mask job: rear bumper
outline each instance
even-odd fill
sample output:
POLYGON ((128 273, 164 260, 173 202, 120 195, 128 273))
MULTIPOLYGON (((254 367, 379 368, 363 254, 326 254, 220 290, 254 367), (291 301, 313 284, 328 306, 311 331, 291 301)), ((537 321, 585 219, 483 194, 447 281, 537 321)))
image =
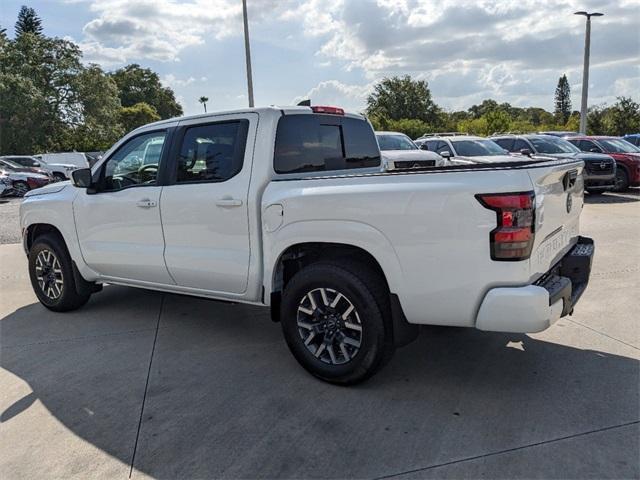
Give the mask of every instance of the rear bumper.
POLYGON ((592 239, 585 237, 579 237, 578 243, 548 272, 539 279, 534 284, 520 287, 500 287, 489 290, 480 307, 476 321, 476 328, 482 330, 521 333, 535 333, 546 329, 560 318, 572 313, 574 307, 584 292, 588 284, 595 247, 592 239))

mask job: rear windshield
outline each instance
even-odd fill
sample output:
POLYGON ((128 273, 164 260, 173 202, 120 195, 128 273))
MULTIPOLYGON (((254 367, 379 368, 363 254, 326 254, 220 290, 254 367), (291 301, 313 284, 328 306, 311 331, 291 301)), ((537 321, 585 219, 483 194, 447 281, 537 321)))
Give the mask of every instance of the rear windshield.
POLYGON ((274 156, 274 168, 277 173, 292 173, 339 170, 376 167, 380 166, 380 154, 373 130, 365 120, 332 115, 312 114, 301 114, 297 115, 286 115, 280 118, 277 129, 274 156))
POLYGON ((407 137, 403 135, 378 134, 376 137, 381 151, 406 150, 416 150, 418 149, 414 143, 407 137))

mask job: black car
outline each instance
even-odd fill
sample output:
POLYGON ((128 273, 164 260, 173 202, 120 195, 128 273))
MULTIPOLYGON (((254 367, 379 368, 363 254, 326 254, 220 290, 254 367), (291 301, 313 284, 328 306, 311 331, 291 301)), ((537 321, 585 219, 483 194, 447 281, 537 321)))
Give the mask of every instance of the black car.
POLYGON ((490 138, 509 152, 529 156, 533 158, 547 157, 579 159, 585 161, 584 181, 586 190, 591 193, 615 190, 616 162, 610 155, 598 153, 583 152, 571 143, 557 136, 534 134, 526 134, 522 135, 501 135, 490 138))

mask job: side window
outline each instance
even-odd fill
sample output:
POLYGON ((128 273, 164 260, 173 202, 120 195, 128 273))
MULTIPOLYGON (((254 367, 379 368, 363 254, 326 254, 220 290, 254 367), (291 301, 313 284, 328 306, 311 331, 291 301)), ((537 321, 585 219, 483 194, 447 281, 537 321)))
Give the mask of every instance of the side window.
POLYGON ((368 122, 362 120, 351 118, 344 118, 342 121, 342 131, 344 136, 345 158, 345 163, 344 168, 350 169, 355 168, 377 167, 381 164, 379 148, 371 127, 368 122))
POLYGON ((128 187, 139 185, 156 185, 159 164, 167 132, 153 132, 134 137, 121 146, 105 163, 102 168, 102 191, 113 191, 128 187))
POLYGON ((277 128, 274 155, 274 168, 277 173, 295 173, 321 171, 329 171, 380 166, 380 156, 377 141, 369 124, 363 120, 318 114, 301 114, 299 115, 287 115, 280 118, 277 128))
POLYGON ((525 140, 521 139, 517 139, 514 144, 513 148, 514 149, 509 151, 512 151, 519 152, 523 149, 527 149, 533 152, 532 148, 525 140))
POLYGON ((423 144, 426 145, 427 150, 435 152, 436 151, 437 141, 427 141, 423 144))
POLYGON ((445 151, 449 151, 451 155, 455 155, 448 143, 444 141, 440 140, 436 145, 435 149, 436 153, 440 154, 445 151))
POLYGON ((514 147, 514 139, 505 138, 501 139, 494 140, 499 146, 506 150, 510 152, 516 151, 514 147))
POLYGON ((235 176, 242 168, 244 157, 249 120, 239 120, 189 127, 185 131, 177 161, 176 183, 203 182, 223 182, 235 176))
POLYGON ((586 152, 590 152, 592 148, 597 148, 595 144, 592 142, 588 140, 580 140, 578 146, 581 150, 586 152))

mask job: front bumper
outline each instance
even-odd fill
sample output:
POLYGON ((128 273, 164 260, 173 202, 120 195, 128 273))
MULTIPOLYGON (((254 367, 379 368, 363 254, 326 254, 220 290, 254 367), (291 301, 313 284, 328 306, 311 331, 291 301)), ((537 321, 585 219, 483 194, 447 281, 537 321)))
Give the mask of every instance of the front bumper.
POLYGON ((546 329, 560 318, 572 313, 574 307, 584 292, 588 284, 595 247, 593 240, 586 237, 579 237, 578 243, 550 270, 533 284, 521 287, 500 287, 489 290, 480 307, 476 321, 476 328, 482 330, 521 333, 535 333, 546 329))

